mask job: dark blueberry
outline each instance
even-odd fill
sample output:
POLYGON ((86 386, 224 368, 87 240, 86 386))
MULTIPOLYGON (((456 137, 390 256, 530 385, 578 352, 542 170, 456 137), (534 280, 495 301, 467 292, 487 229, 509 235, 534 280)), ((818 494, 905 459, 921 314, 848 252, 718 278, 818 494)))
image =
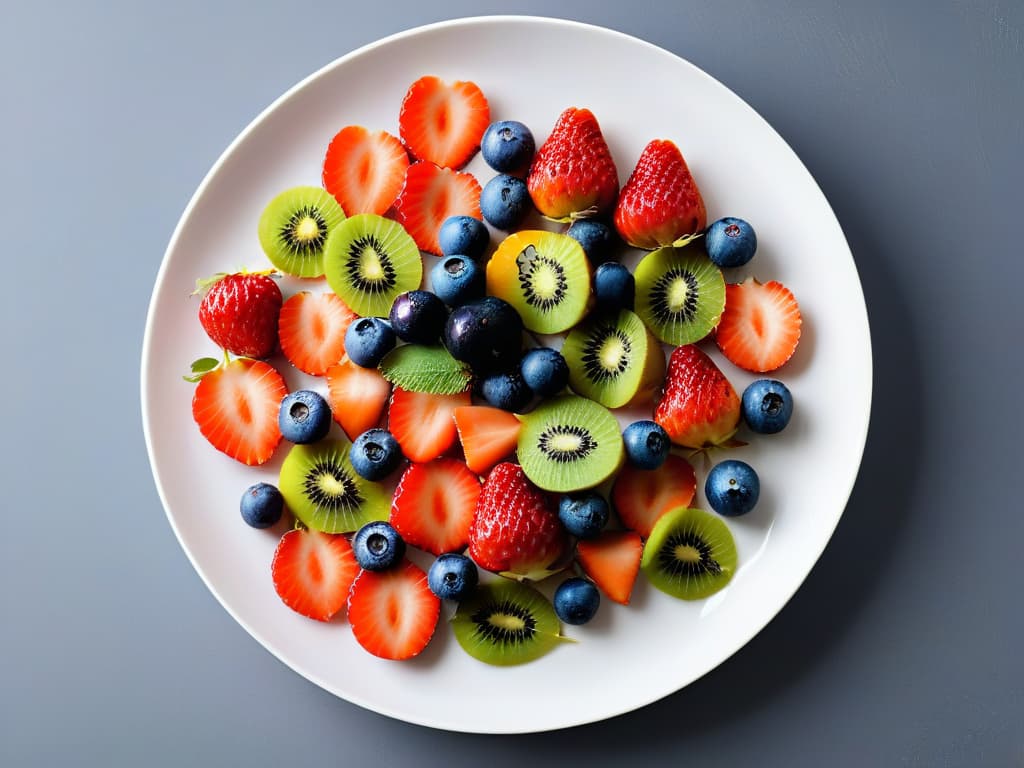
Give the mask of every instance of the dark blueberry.
POLYGON ((361 568, 370 571, 381 571, 389 569, 401 561, 406 549, 406 544, 399 534, 388 522, 375 521, 366 524, 357 531, 351 541, 356 560, 361 568))
POLYGON ((559 618, 567 624, 580 625, 587 623, 594 617, 600 605, 600 593, 594 584, 586 579, 578 577, 566 579, 556 590, 553 597, 553 607, 559 618))
POLYGON ((318 393, 308 390, 298 390, 287 395, 282 401, 278 416, 279 427, 284 439, 296 444, 306 444, 321 440, 328 434, 332 421, 331 409, 325 399, 318 393))
POLYGON ((283 512, 283 497, 278 489, 274 486, 263 481, 249 487, 242 496, 240 504, 241 515, 246 524, 254 528, 262 529, 270 527, 279 522, 283 512))
POLYGON ((623 264, 616 262, 607 262, 597 267, 594 274, 594 292, 597 310, 604 312, 617 312, 622 309, 632 310, 634 306, 635 290, 635 280, 633 274, 623 264))
POLYGON ((588 539, 595 538, 606 525, 610 515, 610 509, 608 503, 603 496, 593 491, 589 491, 574 495, 564 495, 560 498, 558 512, 559 518, 566 530, 572 535, 582 539, 588 539))
POLYGON ((345 351, 349 358, 357 365, 368 368, 375 368, 387 353, 394 348, 396 341, 395 333, 390 324, 386 319, 378 317, 365 317, 354 320, 348 327, 345 337, 345 351))
POLYGON ((709 473, 705 485, 705 494, 710 505, 719 514, 727 516, 737 516, 745 514, 754 508, 758 500, 760 487, 758 476, 751 466, 739 460, 726 460, 714 466, 709 473))
POLYGON ((598 265, 607 261, 612 255, 613 235, 611 230, 605 223, 592 219, 579 219, 571 224, 566 234, 579 242, 592 265, 598 265))
POLYGON ((656 469, 662 465, 669 455, 670 441, 668 434, 661 426, 651 420, 642 420, 629 424, 622 434, 627 458, 631 464, 641 469, 650 470, 656 469))
POLYGON ((474 371, 480 374, 509 370, 519 360, 521 348, 523 327, 521 318, 514 308, 506 302, 496 297, 487 296, 479 300, 462 305, 451 312, 445 327, 443 339, 445 346, 453 357, 469 364, 474 371))
POLYGON ((485 220, 498 229, 510 231, 516 228, 529 211, 532 204, 525 180, 505 174, 501 174, 490 180, 483 188, 480 198, 480 209, 485 220))
POLYGON ((468 216, 453 216, 444 220, 438 234, 439 242, 443 255, 450 255, 456 254, 466 256, 474 260, 481 259, 490 241, 490 234, 483 222, 476 218, 468 216))
POLYGON ((394 436, 385 429, 374 428, 364 432, 355 439, 350 450, 350 461, 354 470, 363 478, 373 481, 381 480, 397 468, 403 457, 400 445, 394 436))
POLYGON ((482 397, 491 405, 497 408, 516 413, 522 413, 533 398, 533 392, 527 385, 518 371, 514 371, 493 374, 482 379, 479 384, 479 390, 482 397))
POLYGON ((475 590, 478 584, 479 574, 476 566, 470 558, 460 554, 442 554, 431 564, 427 575, 429 588, 438 598, 461 601, 469 597, 475 590))
POLYGON ((514 173, 526 171, 532 161, 536 147, 535 140, 530 130, 523 123, 515 121, 499 121, 488 126, 481 139, 481 153, 485 162, 494 170, 504 173, 514 173))
POLYGON ((742 397, 742 411, 744 419, 752 431, 763 434, 774 434, 785 428, 789 422, 793 412, 793 398, 789 389, 780 381, 769 379, 759 379, 750 384, 744 391, 742 397))
POLYGON ((549 397, 562 391, 568 384, 569 371, 567 363, 561 353, 556 350, 545 347, 540 347, 528 351, 524 354, 520 363, 520 372, 524 381, 538 397, 549 397))
POLYGON ((389 317, 389 321, 396 336, 406 342, 422 344, 433 344, 437 342, 443 330, 447 315, 445 304, 437 295, 428 291, 412 290, 398 295, 393 302, 389 317))
POLYGON ((430 274, 431 285, 434 292, 444 303, 452 307, 459 306, 473 300, 483 297, 485 290, 485 271, 467 256, 453 255, 443 258, 433 268, 430 274))
POLYGON ((705 247, 710 260, 720 267, 737 267, 747 264, 754 255, 757 247, 757 236, 750 224, 739 218, 727 217, 711 223, 705 234, 705 247))

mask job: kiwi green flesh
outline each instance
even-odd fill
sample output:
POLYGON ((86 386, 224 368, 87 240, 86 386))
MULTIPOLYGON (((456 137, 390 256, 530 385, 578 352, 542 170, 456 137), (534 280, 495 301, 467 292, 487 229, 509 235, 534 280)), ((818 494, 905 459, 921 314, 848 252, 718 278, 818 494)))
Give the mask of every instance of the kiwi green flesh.
POLYGON ((373 520, 385 520, 389 518, 391 498, 379 484, 363 479, 354 471, 349 458, 350 442, 343 440, 328 440, 312 444, 296 445, 289 451, 282 465, 279 481, 279 488, 287 506, 299 520, 309 528, 328 533, 346 533, 354 531, 373 520))
POLYGON ((301 277, 318 277, 324 274, 324 248, 329 236, 345 218, 345 213, 335 199, 322 188, 301 186, 286 190, 275 197, 265 208, 259 221, 258 234, 261 245, 270 262, 282 272, 301 277))
POLYGON ((674 597, 685 600, 701 599, 716 593, 728 584, 736 570, 738 559, 734 540, 726 524, 717 516, 703 510, 679 507, 666 513, 657 521, 644 547, 640 568, 656 588, 674 597))
POLYGON ((647 330, 638 316, 629 310, 623 310, 614 315, 594 315, 569 333, 561 350, 569 369, 569 384, 573 391, 610 408, 618 408, 630 402, 638 392, 645 374, 647 359, 650 354, 663 354, 661 348, 651 349, 647 330))
POLYGON ((517 456, 525 474, 537 487, 554 492, 569 492, 593 487, 603 482, 622 466, 624 451, 620 427, 616 417, 605 407, 591 400, 573 395, 564 395, 545 402, 522 417, 523 425, 517 444, 517 456))
POLYGON ((460 603, 451 622, 458 643, 472 657, 488 664, 499 666, 509 666, 532 661, 546 654, 565 638, 560 637, 560 623, 550 603, 540 592, 524 584, 507 580, 502 580, 480 586, 472 597, 460 603))
POLYGON ((399 294, 419 288, 422 276, 422 258, 414 240, 398 222, 373 214, 358 214, 347 219, 332 232, 325 245, 324 260, 324 273, 331 289, 359 316, 388 316, 394 300, 399 294))
POLYGON ((705 337, 718 324, 725 306, 725 281, 720 269, 693 245, 685 248, 666 247, 651 252, 640 261, 635 270, 635 311, 659 341, 674 345, 694 343, 705 337))

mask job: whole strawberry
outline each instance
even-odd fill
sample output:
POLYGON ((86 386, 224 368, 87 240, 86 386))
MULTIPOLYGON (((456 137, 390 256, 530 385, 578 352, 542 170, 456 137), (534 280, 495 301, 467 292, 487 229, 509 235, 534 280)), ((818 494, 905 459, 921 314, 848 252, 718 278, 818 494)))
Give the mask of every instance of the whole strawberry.
POLYGON ((469 536, 469 555, 482 568, 519 579, 538 579, 550 573, 550 568, 566 551, 567 535, 558 518, 557 509, 550 496, 529 482, 519 464, 504 462, 494 467, 486 479, 477 503, 469 536))
POLYGON ((558 220, 566 220, 606 213, 611 210, 618 192, 618 177, 615 165, 596 118, 589 110, 572 107, 562 113, 549 136, 537 152, 527 178, 528 191, 537 210, 546 217, 558 220))
POLYGON ((674 444, 698 449, 727 444, 736 432, 740 417, 740 401, 732 385, 710 357, 695 345, 683 345, 675 348, 670 357, 663 395, 655 410, 654 420, 665 429, 674 444))
POLYGON ((652 140, 645 148, 620 194, 614 215, 615 226, 623 240, 633 247, 651 249, 671 245, 688 236, 701 232, 706 226, 706 209, 699 190, 678 147, 669 140, 652 140))
POLYGON ((278 342, 278 320, 283 301, 282 293, 276 282, 266 273, 220 274, 197 282, 197 293, 206 290, 199 309, 199 319, 208 336, 219 346, 236 355, 255 358, 267 358, 275 349, 278 342))

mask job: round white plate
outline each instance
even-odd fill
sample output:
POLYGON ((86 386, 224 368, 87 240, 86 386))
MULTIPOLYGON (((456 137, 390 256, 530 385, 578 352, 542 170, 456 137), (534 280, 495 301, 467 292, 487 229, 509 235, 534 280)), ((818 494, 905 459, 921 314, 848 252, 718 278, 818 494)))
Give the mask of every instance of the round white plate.
MULTIPOLYGON (((833 213, 812 177, 780 136, 735 94, 693 65, 655 46, 620 33, 565 21, 519 17, 486 17, 437 24, 396 35, 346 55, 290 90, 246 128, 216 163, 191 200, 170 242, 154 289, 144 341, 141 378, 144 427, 153 473, 170 522, 198 573, 231 615, 280 660, 316 684, 358 705, 410 722, 468 732, 527 732, 571 726, 627 712, 674 692, 720 664, 761 630, 795 592, 817 560, 842 514, 860 464, 868 423, 872 377, 869 329, 862 291, 849 248, 833 213), (464 654, 443 622, 423 655, 410 662, 387 662, 368 655, 355 642, 343 618, 322 625, 293 613, 276 597, 268 570, 281 527, 260 532, 244 526, 237 511, 240 494, 253 481, 275 481, 286 444, 266 467, 246 468, 210 448, 189 415, 193 386, 181 380, 193 358, 218 354, 197 321, 198 300, 190 297, 196 278, 227 270, 267 267, 256 236, 256 222, 266 202, 288 186, 319 183, 323 153, 334 132, 351 123, 397 132, 398 107, 408 85, 423 74, 476 81, 490 100, 493 119, 521 119, 542 142, 562 109, 586 105, 597 115, 624 182, 648 139, 670 138, 680 146, 704 194, 710 220, 729 214, 747 218, 758 231, 759 249, 751 264, 726 276, 781 280, 793 290, 804 314, 803 336, 795 356, 778 374, 793 390, 797 409, 788 430, 776 436, 747 436, 752 444, 729 452, 753 464, 762 478, 762 501, 748 517, 730 521, 742 565, 729 587, 706 601, 687 603, 664 596, 640 578, 628 608, 605 601, 594 623, 564 629, 573 639, 537 662, 513 668, 488 667, 464 654), (515 67, 502 52, 515 51, 515 67)), ((722 359, 710 349, 740 392, 752 378, 722 359)), ((469 167, 483 183, 493 175, 478 156, 469 167)), ((291 387, 312 383, 289 369, 285 373, 291 387)))

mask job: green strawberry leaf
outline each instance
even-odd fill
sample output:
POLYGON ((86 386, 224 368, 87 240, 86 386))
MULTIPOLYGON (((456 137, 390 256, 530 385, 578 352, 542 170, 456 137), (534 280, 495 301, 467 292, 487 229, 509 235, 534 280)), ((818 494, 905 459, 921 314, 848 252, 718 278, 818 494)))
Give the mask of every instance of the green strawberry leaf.
POLYGON ((196 383, 208 373, 218 367, 220 361, 214 358, 207 357, 198 359, 191 364, 191 376, 183 376, 184 380, 192 383, 196 383))
POLYGON ((383 377, 393 384, 409 391, 437 394, 455 394, 463 392, 468 388, 471 375, 468 366, 455 360, 443 347, 409 344, 398 347, 386 355, 379 367, 383 377))

